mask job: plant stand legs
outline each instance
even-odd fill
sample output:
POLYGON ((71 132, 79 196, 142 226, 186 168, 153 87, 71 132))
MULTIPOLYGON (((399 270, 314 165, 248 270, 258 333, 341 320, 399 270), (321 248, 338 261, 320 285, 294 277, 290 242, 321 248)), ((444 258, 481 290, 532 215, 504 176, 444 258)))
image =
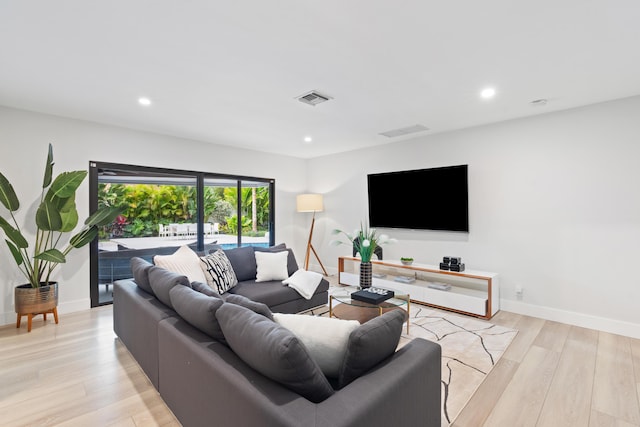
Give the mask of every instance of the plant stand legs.
POLYGON ((47 315, 49 313, 53 313, 55 322, 57 325, 59 322, 57 310, 57 306, 52 309, 44 312, 34 313, 18 313, 17 315, 16 328, 20 328, 21 324, 21 320, 22 316, 27 316, 28 320, 28 332, 30 332, 32 328, 32 323, 33 317, 42 314, 44 318, 44 321, 46 321, 47 315))

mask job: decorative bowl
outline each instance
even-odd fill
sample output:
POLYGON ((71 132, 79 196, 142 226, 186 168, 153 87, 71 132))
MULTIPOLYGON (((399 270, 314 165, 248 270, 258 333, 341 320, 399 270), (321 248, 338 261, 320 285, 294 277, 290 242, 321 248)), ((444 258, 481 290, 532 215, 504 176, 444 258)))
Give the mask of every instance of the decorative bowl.
POLYGON ((411 265, 413 262, 413 258, 401 258, 400 260, 403 265, 411 265))

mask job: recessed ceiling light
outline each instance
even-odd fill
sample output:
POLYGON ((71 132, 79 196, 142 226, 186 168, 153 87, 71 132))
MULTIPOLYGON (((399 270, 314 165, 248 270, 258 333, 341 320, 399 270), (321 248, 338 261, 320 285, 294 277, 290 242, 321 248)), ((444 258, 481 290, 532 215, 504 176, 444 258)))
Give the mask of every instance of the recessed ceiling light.
POLYGON ((149 98, 145 97, 140 97, 139 99, 138 97, 138 102, 140 105, 147 106, 151 105, 151 101, 149 98))
POLYGON ((311 143, 312 141, 312 137, 310 136, 305 136, 304 138, 304 142, 307 143, 311 143))
POLYGON ((489 87, 484 89, 483 89, 480 94, 482 98, 487 99, 489 99, 496 95, 495 94, 496 92, 494 88, 489 87))

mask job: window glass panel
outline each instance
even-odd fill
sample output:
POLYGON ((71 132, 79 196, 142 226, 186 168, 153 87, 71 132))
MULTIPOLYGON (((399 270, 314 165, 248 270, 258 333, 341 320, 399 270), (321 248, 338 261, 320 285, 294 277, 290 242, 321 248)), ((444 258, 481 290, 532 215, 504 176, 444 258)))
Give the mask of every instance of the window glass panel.
POLYGON ((212 238, 219 245, 226 249, 232 248, 238 246, 238 237, 237 230, 234 225, 234 218, 238 209, 237 200, 234 196, 237 185, 237 180, 224 179, 220 178, 205 178, 204 183, 204 224, 211 224, 205 228, 210 228, 213 234, 212 238))
POLYGON ((268 183, 262 182, 241 181, 241 190, 242 194, 241 201, 242 222, 243 226, 242 231, 242 246, 269 246, 270 226, 270 200, 269 187, 268 183))
POLYGON ((113 223, 99 229, 98 254, 98 303, 102 304, 112 301, 112 283, 116 280, 131 278, 130 260, 134 255, 151 261, 154 255, 171 253, 180 246, 186 244, 196 248, 197 230, 196 178, 155 174, 134 174, 130 171, 108 170, 99 170, 98 185, 98 207, 109 206, 119 206, 122 212, 113 223))
POLYGON ((159 254, 166 255, 174 252, 183 244, 203 253, 220 246, 226 249, 250 245, 267 246, 274 243, 273 207, 274 181, 267 179, 239 177, 198 172, 168 170, 138 166, 90 162, 90 203, 92 212, 103 206, 119 206, 122 214, 111 224, 100 229, 98 242, 91 243, 91 303, 94 307, 112 302, 112 285, 115 280, 131 278, 130 259, 135 256, 152 262, 153 256, 159 254))

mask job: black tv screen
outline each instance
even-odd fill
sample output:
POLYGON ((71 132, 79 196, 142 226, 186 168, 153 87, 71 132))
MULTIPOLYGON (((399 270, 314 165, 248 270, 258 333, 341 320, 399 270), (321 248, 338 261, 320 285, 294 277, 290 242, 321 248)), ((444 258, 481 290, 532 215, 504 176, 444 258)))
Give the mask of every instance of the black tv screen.
POLYGON ((468 209, 468 165, 459 165, 446 167, 372 174, 368 174, 369 223, 371 227, 379 227, 469 232, 468 209))

